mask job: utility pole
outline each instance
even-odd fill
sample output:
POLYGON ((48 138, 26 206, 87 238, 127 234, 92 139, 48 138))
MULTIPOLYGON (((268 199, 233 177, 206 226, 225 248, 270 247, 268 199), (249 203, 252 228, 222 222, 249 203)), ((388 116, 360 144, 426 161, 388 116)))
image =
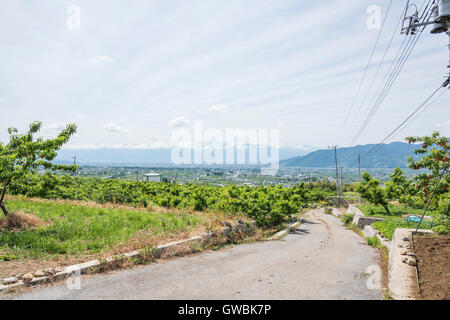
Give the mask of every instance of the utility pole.
POLYGON ((341 195, 343 198, 344 194, 343 195, 344 191, 343 176, 343 167, 339 168, 341 169, 341 195))
MULTIPOLYGON (((76 164, 76 156, 73 157, 73 163, 75 167, 76 164)), ((76 176, 76 171, 74 171, 74 176, 76 176)))
POLYGON ((334 146, 329 147, 331 150, 332 148, 334 149, 335 157, 336 176, 336 187, 337 197, 339 197, 339 176, 338 169, 337 154, 337 150, 338 146, 336 145, 334 146))
MULTIPOLYGON (((425 22, 420 22, 419 13, 416 5, 412 3, 408 0, 406 6, 403 23, 402 24, 401 34, 404 34, 408 36, 412 36, 416 35, 420 27, 424 28, 429 25, 432 25, 431 29, 431 33, 434 34, 447 33, 450 42, 450 0, 434 0, 431 8, 429 12, 431 17, 425 22), (411 8, 415 11, 409 13, 411 8)), ((448 86, 450 82, 450 73, 446 77, 446 79, 442 86, 444 88, 448 86)), ((450 52, 450 44, 449 46, 449 54, 450 52)), ((450 70, 450 63, 448 67, 450 70)))
MULTIPOLYGON (((361 180, 361 158, 359 153, 358 155, 358 181, 360 184, 361 180)), ((361 197, 359 193, 358 196, 358 204, 361 204, 361 197)))

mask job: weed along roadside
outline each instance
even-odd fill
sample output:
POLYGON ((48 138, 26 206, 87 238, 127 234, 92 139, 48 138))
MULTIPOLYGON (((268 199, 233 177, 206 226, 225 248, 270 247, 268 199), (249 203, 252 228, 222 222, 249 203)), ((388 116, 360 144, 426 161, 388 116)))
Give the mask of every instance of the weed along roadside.
POLYGON ((254 241, 259 239, 258 231, 254 223, 247 223, 241 220, 236 223, 225 223, 225 227, 213 232, 206 233, 186 239, 156 246, 148 245, 141 249, 112 256, 107 258, 88 261, 83 263, 69 266, 65 268, 49 268, 24 275, 20 278, 5 278, 0 286, 0 291, 9 291, 22 286, 31 286, 66 279, 76 274, 95 274, 132 267, 139 265, 144 265, 171 258, 190 254, 212 249, 216 250, 222 246, 240 243, 246 241, 254 241))

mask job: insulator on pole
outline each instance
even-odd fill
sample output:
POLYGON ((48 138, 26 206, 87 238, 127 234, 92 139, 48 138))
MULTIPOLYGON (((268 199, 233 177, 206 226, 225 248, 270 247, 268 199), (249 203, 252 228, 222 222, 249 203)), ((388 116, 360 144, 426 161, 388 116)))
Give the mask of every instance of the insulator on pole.
POLYGON ((450 0, 440 0, 438 6, 438 16, 436 20, 437 22, 441 22, 446 23, 450 18, 450 0))

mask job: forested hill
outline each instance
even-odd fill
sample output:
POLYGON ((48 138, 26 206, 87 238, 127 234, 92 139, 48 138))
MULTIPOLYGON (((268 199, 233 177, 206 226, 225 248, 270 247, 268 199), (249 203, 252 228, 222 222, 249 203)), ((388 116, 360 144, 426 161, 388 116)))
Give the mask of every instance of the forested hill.
MULTIPOLYGON (((418 157, 414 155, 414 150, 421 147, 416 145, 399 142, 394 142, 383 146, 373 153, 366 155, 375 145, 373 144, 338 149, 338 160, 339 166, 350 168, 358 168, 358 154, 361 154, 361 168, 393 168, 397 167, 406 168, 408 163, 408 158, 411 156, 418 157)), ((335 166, 333 149, 327 150, 319 150, 302 157, 296 157, 281 161, 281 166, 288 167, 311 167, 326 168, 335 166)))

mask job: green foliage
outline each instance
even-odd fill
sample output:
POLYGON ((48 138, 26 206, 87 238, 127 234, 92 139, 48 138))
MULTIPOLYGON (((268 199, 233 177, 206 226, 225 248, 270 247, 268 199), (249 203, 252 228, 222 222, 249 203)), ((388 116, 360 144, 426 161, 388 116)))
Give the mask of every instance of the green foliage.
MULTIPOLYGON (((380 231, 382 235, 392 241, 392 237, 395 231, 395 229, 400 228, 414 229, 417 227, 417 223, 403 220, 403 219, 396 217, 390 217, 378 222, 374 223, 373 225, 376 230, 380 231)), ((433 225, 429 222, 423 221, 419 229, 431 229, 433 225)))
POLYGON ((345 224, 347 225, 351 223, 352 223, 354 216, 354 214, 346 214, 348 213, 345 214, 341 217, 341 221, 345 224))
POLYGON ((370 246, 378 248, 381 248, 382 245, 381 242, 377 236, 373 236, 375 237, 366 237, 367 244, 370 246))
POLYGON ((388 205, 390 213, 391 214, 387 215, 384 209, 374 205, 368 204, 356 205, 366 216, 379 217, 388 217, 395 216, 400 217, 403 215, 411 214, 422 215, 424 211, 423 209, 412 208, 406 205, 388 205))
POLYGON ((309 203, 315 203, 327 200, 331 193, 320 189, 309 190, 303 183, 289 188, 284 188, 280 186, 258 187, 234 186, 218 187, 188 184, 182 185, 167 183, 154 183, 108 179, 86 178, 75 177, 66 175, 44 175, 32 174, 27 176, 25 183, 13 186, 10 190, 11 194, 52 199, 65 199, 91 201, 102 203, 111 202, 117 204, 125 204, 137 206, 158 206, 183 210, 221 212, 229 214, 242 213, 255 220, 259 226, 269 226, 291 221, 293 215, 300 211, 300 207, 307 207, 309 203))
POLYGON ((414 150, 416 154, 423 155, 417 162, 412 158, 409 159, 409 167, 414 170, 426 169, 427 172, 416 175, 414 179, 416 183, 416 187, 422 192, 422 196, 428 199, 432 195, 437 199, 442 195, 448 193, 448 189, 450 184, 450 178, 449 174, 450 168, 450 163, 449 159, 450 155, 450 146, 446 137, 441 137, 439 132, 434 132, 431 136, 417 137, 408 137, 407 139, 409 143, 422 143, 422 148, 414 150))
POLYGON ((9 128, 8 132, 10 136, 8 144, 4 145, 0 142, 0 185, 2 185, 2 193, 0 197, 0 206, 4 214, 8 214, 4 201, 5 195, 10 186, 16 184, 21 183, 24 177, 31 173, 35 173, 40 168, 44 168, 48 170, 74 171, 78 167, 74 166, 57 165, 51 162, 56 156, 58 151, 64 144, 68 142, 71 136, 76 133, 77 127, 73 124, 68 125, 55 139, 47 139, 39 138, 35 139, 35 135, 39 132, 42 126, 42 122, 34 122, 29 127, 29 131, 24 134, 19 134, 16 128, 9 128))
POLYGON ((361 195, 362 198, 373 204, 382 206, 385 210, 387 214, 391 214, 390 213, 388 206, 389 201, 394 197, 393 191, 391 187, 391 189, 383 188, 379 180, 373 178, 369 173, 365 172, 362 174, 363 181, 357 185, 357 190, 361 195))
POLYGON ((34 229, 18 231, 0 231, 0 248, 12 252, 31 257, 39 257, 51 254, 72 254, 97 253, 106 248, 111 248, 115 245, 126 241, 135 235, 139 230, 151 230, 150 235, 169 234, 181 229, 187 230, 201 223, 201 217, 197 215, 166 213, 160 213, 132 210, 104 208, 63 203, 16 200, 8 202, 12 210, 22 210, 27 213, 34 214, 42 220, 48 222, 48 225, 34 229))
POLYGON ((448 138, 440 136, 439 132, 434 132, 431 136, 417 137, 408 137, 407 140, 410 143, 422 143, 422 148, 416 149, 415 153, 422 156, 417 162, 412 158, 409 159, 409 167, 414 170, 426 169, 426 172, 416 175, 414 179, 416 190, 415 194, 422 202, 437 210, 441 214, 437 222, 442 224, 441 230, 446 229, 449 216, 450 208, 449 188, 450 184, 450 146, 448 138))
POLYGON ((11 254, 2 254, 4 255, 0 255, 0 261, 10 261, 18 259, 18 256, 11 254))
POLYGON ((448 220, 445 224, 441 224, 433 228, 433 230, 437 233, 441 235, 450 235, 450 224, 448 220))

